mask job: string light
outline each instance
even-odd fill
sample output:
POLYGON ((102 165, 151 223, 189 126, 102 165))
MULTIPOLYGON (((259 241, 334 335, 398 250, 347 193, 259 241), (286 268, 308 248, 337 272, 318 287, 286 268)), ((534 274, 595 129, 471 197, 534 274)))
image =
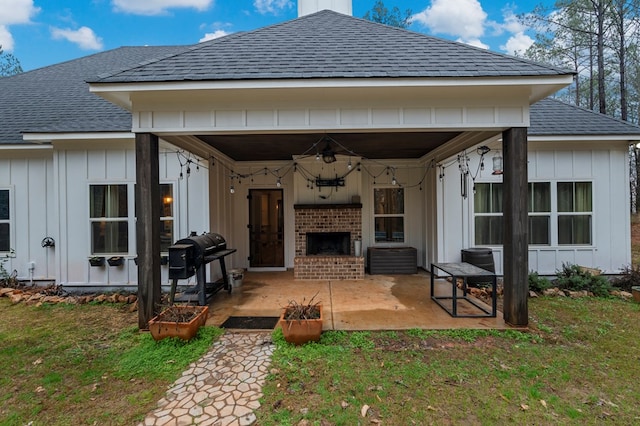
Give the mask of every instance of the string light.
POLYGON ((235 189, 233 184, 231 184, 230 189, 230 193, 233 194, 235 193, 235 189))

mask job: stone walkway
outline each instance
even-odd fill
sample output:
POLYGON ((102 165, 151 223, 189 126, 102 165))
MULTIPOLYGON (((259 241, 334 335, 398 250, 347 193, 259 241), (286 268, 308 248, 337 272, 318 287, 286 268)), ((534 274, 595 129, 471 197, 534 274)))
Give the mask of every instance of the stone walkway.
POLYGON ((260 407, 259 399, 262 395, 262 390, 267 374, 274 348, 270 332, 231 333, 227 332, 214 344, 209 352, 196 362, 192 364, 172 386, 153 412, 149 413, 140 426, 176 426, 180 425, 219 426, 247 426, 255 423, 256 419, 253 411, 260 407))

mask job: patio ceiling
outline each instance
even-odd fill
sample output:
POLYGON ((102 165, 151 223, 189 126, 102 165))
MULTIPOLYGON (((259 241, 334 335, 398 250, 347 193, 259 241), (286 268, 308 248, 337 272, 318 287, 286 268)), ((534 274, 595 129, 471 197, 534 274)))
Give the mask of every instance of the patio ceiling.
POLYGON ((327 135, 336 142, 331 143, 332 150, 337 154, 349 155, 354 154, 361 157, 370 159, 419 158, 441 145, 458 136, 462 132, 392 132, 390 133, 326 133, 290 134, 256 134, 234 135, 199 135, 198 138, 210 146, 236 161, 290 160, 293 156, 304 155, 315 155, 326 147, 326 142, 321 139, 327 135))

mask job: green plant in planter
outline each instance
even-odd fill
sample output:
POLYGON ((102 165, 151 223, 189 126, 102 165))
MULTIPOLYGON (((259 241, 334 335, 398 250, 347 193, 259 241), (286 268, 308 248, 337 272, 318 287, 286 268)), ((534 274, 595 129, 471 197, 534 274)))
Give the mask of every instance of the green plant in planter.
POLYGON ((305 303, 305 298, 301 303, 294 300, 290 300, 285 308, 285 313, 284 320, 299 320, 318 319, 320 316, 320 302, 313 302, 317 294, 316 293, 309 301, 305 303))
POLYGON ((280 319, 280 323, 284 337, 287 342, 299 345, 309 342, 315 341, 319 341, 322 333, 323 322, 322 307, 321 303, 314 301, 316 294, 307 302, 303 299, 301 303, 291 299, 284 308, 280 319))
POLYGON ((104 264, 105 258, 101 256, 93 256, 89 257, 89 262, 91 266, 103 266, 104 264))

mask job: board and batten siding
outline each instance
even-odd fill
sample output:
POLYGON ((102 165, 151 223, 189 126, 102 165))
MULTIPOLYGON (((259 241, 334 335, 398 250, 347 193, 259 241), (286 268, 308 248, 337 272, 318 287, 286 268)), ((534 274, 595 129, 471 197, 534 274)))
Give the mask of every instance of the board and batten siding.
MULTIPOLYGON (((582 181, 592 182, 593 209, 592 218, 592 245, 529 245, 529 269, 543 275, 553 275, 566 263, 601 269, 605 273, 614 274, 619 273, 621 268, 631 263, 630 244, 630 215, 628 147, 624 142, 607 142, 555 143, 529 141, 528 182, 559 182, 582 181)), ((446 168, 444 178, 438 184, 438 227, 441 231, 438 240, 438 262, 456 262, 461 260, 461 249, 475 247, 473 181, 469 177, 468 196, 465 200, 461 195, 460 173, 455 158, 449 160, 450 166, 446 168)), ((485 158, 485 170, 479 171, 475 182, 502 182, 502 176, 492 176, 491 159, 501 146, 497 145, 485 158)), ((502 246, 489 246, 493 251, 497 274, 503 274, 502 246)), ((469 152, 471 173, 476 174, 479 157, 474 152, 469 152)), ((557 232, 557 224, 551 216, 551 233, 557 232)))
MULTIPOLYGON (((59 239, 57 246, 60 269, 57 283, 68 286, 83 286, 100 287, 137 285, 137 268, 134 261, 136 254, 136 237, 135 220, 128 220, 129 242, 124 267, 90 267, 88 259, 91 255, 91 245, 89 211, 90 184, 126 184, 129 217, 134 217, 135 207, 135 153, 133 140, 96 144, 88 149, 75 142, 57 144, 54 154, 56 185, 58 189, 59 239)), ((183 178, 179 179, 181 168, 175 149, 162 149, 159 156, 160 183, 174 184, 174 240, 185 237, 192 231, 199 233, 209 231, 209 198, 208 168, 205 162, 199 170, 191 163, 191 173, 187 176, 186 169, 182 167, 183 178)), ((162 266, 162 285, 169 285, 167 266, 162 266)))
MULTIPOLYGON (((35 150, 3 151, 0 157, 0 189, 8 189, 10 198, 10 247, 15 250, 14 257, 8 257, 3 267, 10 273, 15 270, 20 280, 54 280, 56 275, 55 257, 57 248, 43 248, 41 242, 46 237, 53 237, 58 242, 56 230, 57 222, 54 197, 56 192, 54 187, 52 149, 33 149, 35 150), (33 262, 34 268, 32 274, 29 268, 29 262, 33 262)), ((5 257, 4 252, 0 257, 5 257)))

